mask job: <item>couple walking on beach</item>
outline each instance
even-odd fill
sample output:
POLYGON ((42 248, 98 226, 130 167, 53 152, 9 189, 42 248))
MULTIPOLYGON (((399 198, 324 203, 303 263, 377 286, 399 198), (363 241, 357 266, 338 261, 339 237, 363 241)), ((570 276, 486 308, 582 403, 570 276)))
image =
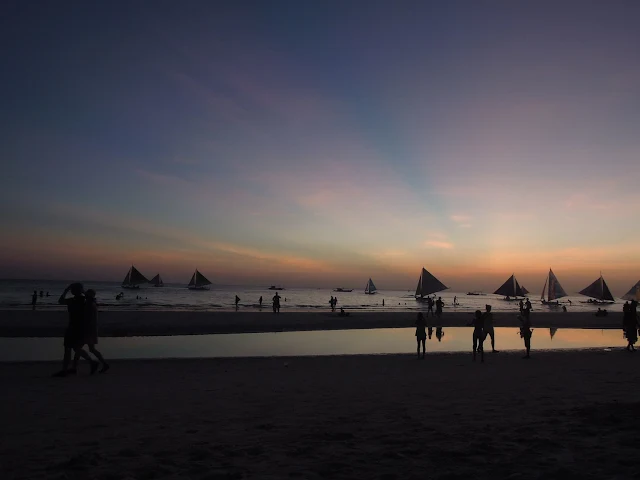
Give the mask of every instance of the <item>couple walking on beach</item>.
POLYGON ((485 311, 484 313, 479 310, 475 310, 474 318, 471 324, 474 328, 472 337, 473 341, 473 360, 476 361, 476 354, 480 353, 481 362, 484 362, 484 342, 487 336, 490 336, 491 340, 492 352, 497 353, 499 352, 495 349, 495 333, 493 323, 493 316, 491 312, 491 305, 485 305, 485 311))
POLYGON ((95 298, 95 291, 90 289, 85 292, 82 283, 73 283, 67 287, 59 298, 58 303, 67 306, 69 321, 64 338, 64 346, 63 369, 55 374, 56 377, 63 377, 77 372, 77 368, 80 356, 84 358, 91 364, 91 374, 95 373, 102 363, 101 373, 105 373, 109 367, 102 355, 95 347, 98 343, 97 332, 97 304, 95 298), (83 348, 86 343, 90 351, 99 361, 95 361, 83 348), (74 352, 73 367, 69 368, 72 350, 74 352), (66 297, 69 292, 73 295, 70 299, 66 297))

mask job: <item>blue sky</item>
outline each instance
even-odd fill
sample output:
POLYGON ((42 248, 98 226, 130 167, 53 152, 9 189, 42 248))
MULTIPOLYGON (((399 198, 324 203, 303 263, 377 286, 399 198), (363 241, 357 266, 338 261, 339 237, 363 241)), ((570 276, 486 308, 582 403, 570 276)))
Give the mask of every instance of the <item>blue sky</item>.
POLYGON ((412 287, 423 265, 452 287, 488 289, 514 271, 530 285, 551 267, 575 289, 602 270, 613 288, 625 289, 639 277, 637 205, 640 143, 640 33, 640 5, 635 2, 452 2, 83 2, 7 2, 2 7, 1 125, 4 174, 0 180, 1 276, 119 279, 131 263, 179 282, 197 266, 216 282, 321 285, 357 283, 373 275, 390 287, 412 287))

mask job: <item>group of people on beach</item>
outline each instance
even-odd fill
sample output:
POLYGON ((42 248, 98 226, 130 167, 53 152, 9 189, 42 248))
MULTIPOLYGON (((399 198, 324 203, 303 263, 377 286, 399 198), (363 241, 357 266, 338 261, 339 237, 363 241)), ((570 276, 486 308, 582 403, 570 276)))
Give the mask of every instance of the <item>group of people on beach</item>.
MULTIPOLYGON (((485 305, 485 312, 476 309, 472 322, 468 325, 474 327, 472 336, 473 346, 473 360, 476 361, 476 357, 479 352, 481 362, 484 362, 484 342, 488 336, 490 336, 492 352, 498 353, 495 347, 495 335, 491 305, 485 305)), ((532 330, 530 318, 531 304, 528 302, 522 305, 521 312, 518 318, 521 322, 520 333, 521 338, 523 338, 526 352, 525 358, 530 358, 530 354, 532 330)), ((427 327, 427 323, 424 313, 418 312, 416 322, 416 330, 415 334, 417 342, 417 354, 418 358, 425 358, 426 349, 427 329, 429 332, 429 338, 431 338, 432 327, 427 327), (422 346, 422 355, 419 353, 422 346)), ((439 309, 441 314, 441 307, 436 309, 436 316, 439 316, 438 311, 439 309)), ((441 331, 440 337, 437 335, 440 341, 443 334, 441 331)))
POLYGON ((110 367, 102 355, 96 348, 98 342, 97 327, 97 304, 95 298, 96 292, 91 289, 85 291, 81 283, 73 283, 68 286, 59 298, 58 303, 67 306, 69 321, 64 337, 64 353, 62 370, 53 375, 57 377, 62 377, 76 373, 80 357, 84 358, 91 364, 91 375, 95 373, 101 364, 100 373, 105 373, 110 367), (95 356, 99 361, 94 360, 84 349, 84 345, 88 346, 89 352, 95 356), (71 360, 71 352, 74 352, 73 365, 69 368, 71 360), (69 291, 72 296, 67 298, 69 291))
MULTIPOLYGON (((35 310, 38 298, 38 294, 37 290, 34 290, 31 299, 32 310, 35 310)), ((44 297, 45 295, 43 290, 40 290, 39 295, 40 298, 44 297)), ((50 296, 48 290, 46 293, 46 297, 50 296)))

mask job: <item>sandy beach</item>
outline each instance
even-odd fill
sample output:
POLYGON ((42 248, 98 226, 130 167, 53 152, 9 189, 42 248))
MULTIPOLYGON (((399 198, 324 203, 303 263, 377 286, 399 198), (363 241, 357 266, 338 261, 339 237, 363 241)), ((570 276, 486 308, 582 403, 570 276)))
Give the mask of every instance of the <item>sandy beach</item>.
POLYGON ((539 479, 544 478, 631 478, 637 473, 636 418, 640 403, 638 357, 622 350, 536 353, 531 360, 522 360, 519 354, 488 354, 485 364, 472 363, 470 354, 428 354, 423 362, 410 355, 194 360, 116 361, 108 374, 90 377, 85 368, 78 376, 61 379, 49 377, 57 363, 0 364, 3 394, 0 398, 0 470, 4 479, 227 478, 355 478, 399 479, 413 476, 438 479, 475 478, 539 479))
MULTIPOLYGON (((129 311, 107 311, 99 313, 99 330, 101 336, 139 336, 269 332, 412 327, 417 313, 407 312, 356 312, 347 317, 332 312, 290 312, 275 314, 265 308, 265 312, 241 312, 129 311)), ((67 312, 63 311, 0 310, 0 337, 61 337, 68 322, 67 312)), ((606 317, 596 317, 593 313, 579 312, 534 312, 531 317, 534 326, 541 328, 621 328, 622 313, 612 313, 606 317)), ((439 321, 433 317, 426 319, 430 325, 448 327, 466 326, 471 320, 471 312, 446 312, 439 321)), ((515 313, 494 312, 494 326, 516 327, 520 325, 515 313)))

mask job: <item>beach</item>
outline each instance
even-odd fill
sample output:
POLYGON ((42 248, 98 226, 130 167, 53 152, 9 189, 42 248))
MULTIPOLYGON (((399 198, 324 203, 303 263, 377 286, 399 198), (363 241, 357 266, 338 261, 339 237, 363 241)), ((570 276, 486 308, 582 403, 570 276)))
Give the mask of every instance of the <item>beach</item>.
POLYGON ((534 352, 530 361, 515 353, 487 354, 485 364, 471 362, 471 354, 429 354, 420 362, 412 355, 350 356, 190 360, 115 361, 109 374, 90 377, 84 364, 79 375, 62 379, 49 377, 60 365, 51 362, 0 364, 3 393, 0 397, 0 471, 5 479, 118 479, 188 478, 197 479, 248 478, 361 478, 394 479, 417 477, 443 479, 466 478, 540 479, 545 478, 631 478, 637 473, 636 420, 640 400, 638 356, 619 349, 611 351, 534 352))

